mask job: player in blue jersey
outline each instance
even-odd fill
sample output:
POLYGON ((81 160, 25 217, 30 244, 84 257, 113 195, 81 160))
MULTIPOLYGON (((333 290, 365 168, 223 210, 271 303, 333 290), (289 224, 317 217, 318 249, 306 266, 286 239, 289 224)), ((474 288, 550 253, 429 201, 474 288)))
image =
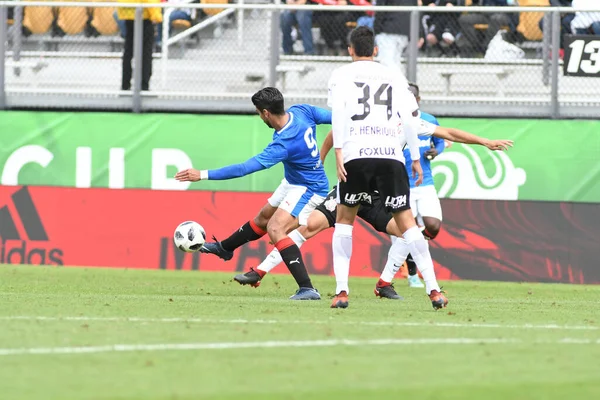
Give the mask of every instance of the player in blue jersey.
POLYGON ((190 169, 179 172, 175 177, 178 181, 221 180, 236 178, 269 168, 281 162, 284 166, 284 179, 254 219, 249 221, 223 241, 207 242, 199 251, 216 255, 224 260, 231 260, 234 250, 248 242, 256 240, 268 233, 270 238, 299 286, 298 290, 291 300, 320 299, 320 295, 314 288, 306 270, 299 247, 287 233, 302 225, 306 225, 309 215, 325 198, 329 190, 327 177, 322 164, 316 137, 316 125, 331 124, 331 111, 305 104, 291 106, 286 112, 283 97, 278 88, 266 87, 252 96, 252 101, 259 115, 266 125, 274 129, 273 140, 261 153, 241 164, 237 164, 214 170, 201 170, 190 169))
MULTIPOLYGON (((416 184, 416 178, 409 174, 410 188, 410 206, 419 226, 424 227, 423 234, 428 239, 434 239, 439 232, 441 226, 442 216, 442 211, 440 202, 435 187, 431 167, 431 161, 436 157, 443 152, 446 146, 444 139, 434 136, 420 136, 418 137, 420 142, 421 164, 423 172, 423 181, 418 187, 416 184)), ((410 253, 406 261, 408 269, 408 283, 410 287, 420 288, 424 287, 417 274, 417 267, 410 253)), ((438 121, 433 115, 420 111, 420 118, 432 124, 439 126, 438 121)), ((409 89, 414 95, 420 106, 420 94, 419 87, 413 83, 409 83, 409 89)), ((407 166, 412 162, 409 150, 405 148, 404 153, 407 166)))

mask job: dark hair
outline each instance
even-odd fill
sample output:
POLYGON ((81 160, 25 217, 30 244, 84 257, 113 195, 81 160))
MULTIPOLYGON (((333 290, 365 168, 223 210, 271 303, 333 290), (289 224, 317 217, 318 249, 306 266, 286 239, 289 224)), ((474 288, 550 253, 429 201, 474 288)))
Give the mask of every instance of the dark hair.
POLYGON ((265 87, 254 94, 251 99, 255 107, 261 111, 266 109, 272 114, 277 115, 281 115, 285 114, 284 101, 283 95, 277 88, 273 87, 265 87))
POLYGON ((374 34, 373 30, 365 26, 359 26, 351 31, 350 36, 350 44, 353 49, 356 56, 359 57, 369 57, 373 56, 375 44, 374 34))
POLYGON ((415 97, 420 97, 420 90, 418 85, 414 83, 411 82, 407 85, 409 86, 409 90, 412 92, 415 97))

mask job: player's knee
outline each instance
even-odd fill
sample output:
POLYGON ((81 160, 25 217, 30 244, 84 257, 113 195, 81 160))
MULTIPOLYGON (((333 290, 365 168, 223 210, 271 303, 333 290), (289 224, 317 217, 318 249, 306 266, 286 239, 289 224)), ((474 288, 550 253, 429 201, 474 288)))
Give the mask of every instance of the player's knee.
POLYGON ((278 241, 284 238, 287 234, 285 226, 284 226, 276 221, 270 221, 268 225, 267 226, 267 232, 272 241, 276 243, 278 241))
MULTIPOLYGON (((298 227, 297 232, 306 240, 315 235, 311 235, 311 232, 308 225, 304 226, 302 226, 298 227)), ((310 225, 310 221, 309 219, 309 223, 310 225)))
POLYGON ((424 236, 425 236, 430 239, 433 239, 438 235, 441 228, 441 221, 437 219, 426 219, 428 220, 423 222, 425 222, 425 227, 424 236))
POLYGON ((306 226, 300 227, 304 229, 301 232, 304 238, 308 239, 314 236, 320 232, 322 230, 320 222, 316 220, 309 219, 306 226))
POLYGON ((392 214, 395 221, 400 232, 405 232, 409 229, 416 225, 416 223, 411 210, 407 209, 408 210, 403 210, 392 214))
POLYGON ((261 214, 258 214, 253 220, 254 224, 260 228, 264 230, 266 227, 268 223, 268 219, 266 218, 261 214))
POLYGON ((400 229, 393 218, 391 218, 386 227, 386 233, 398 237, 402 237, 402 233, 400 229))
POLYGON ((258 215, 253 220, 256 225, 265 231, 268 224, 274 213, 274 208, 268 205, 261 209, 258 215))

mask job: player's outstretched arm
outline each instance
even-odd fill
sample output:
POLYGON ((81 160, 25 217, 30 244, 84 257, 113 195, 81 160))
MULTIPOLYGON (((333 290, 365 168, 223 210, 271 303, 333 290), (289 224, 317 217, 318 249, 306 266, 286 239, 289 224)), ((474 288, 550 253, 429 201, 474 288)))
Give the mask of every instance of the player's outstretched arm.
POLYGON ((273 141, 259 154, 243 163, 229 166, 214 170, 202 170, 188 169, 177 173, 175 179, 179 181, 191 181, 193 182, 201 180, 225 180, 232 179, 248 175, 261 170, 267 169, 286 159, 288 156, 287 150, 283 144, 277 141, 273 141))
POLYGON ((205 170, 187 169, 179 172, 175 175, 175 179, 179 181, 189 181, 193 182, 201 180, 224 180, 238 178, 267 168, 254 157, 243 163, 236 164, 214 170, 205 170))
POLYGON ((330 151, 333 146, 333 132, 334 131, 330 130, 325 139, 323 143, 320 151, 321 163, 324 163, 325 159, 327 155, 330 151))
POLYGON ((508 150, 508 148, 513 146, 513 140, 492 140, 475 135, 468 132, 453 128, 449 128, 438 126, 434 132, 434 136, 455 142, 467 144, 475 144, 484 146, 491 150, 508 150))

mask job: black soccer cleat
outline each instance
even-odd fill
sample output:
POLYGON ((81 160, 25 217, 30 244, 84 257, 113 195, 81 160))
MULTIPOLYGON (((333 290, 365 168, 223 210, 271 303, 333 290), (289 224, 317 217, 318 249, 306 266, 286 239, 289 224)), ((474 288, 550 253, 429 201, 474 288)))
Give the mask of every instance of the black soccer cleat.
POLYGON ((201 247, 199 251, 206 254, 213 254, 226 261, 230 260, 233 256, 233 251, 227 251, 222 247, 221 242, 217 241, 216 237, 213 237, 214 242, 207 242, 201 247))
POLYGON ((237 282, 242 285, 249 285, 255 288, 259 286, 261 282, 262 276, 252 268, 247 273, 241 274, 236 275, 233 279, 237 282))
POLYGON ((395 290, 392 283, 388 285, 382 286, 377 286, 374 290, 374 294, 379 297, 384 298, 398 300, 404 300, 404 298, 398 294, 395 290))

